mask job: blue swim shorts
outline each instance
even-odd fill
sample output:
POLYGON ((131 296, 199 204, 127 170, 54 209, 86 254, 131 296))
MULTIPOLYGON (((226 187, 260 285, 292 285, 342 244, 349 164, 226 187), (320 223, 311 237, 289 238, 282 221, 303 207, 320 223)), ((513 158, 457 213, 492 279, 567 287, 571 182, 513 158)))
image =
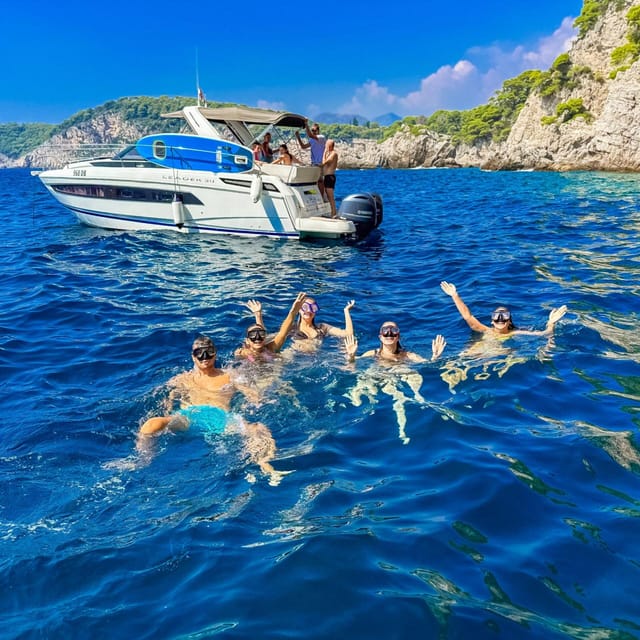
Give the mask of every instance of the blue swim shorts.
POLYGON ((194 405, 177 411, 177 414, 183 416, 188 420, 190 428, 199 429, 205 432, 212 433, 222 433, 225 429, 229 416, 227 412, 217 407, 206 405, 194 405))

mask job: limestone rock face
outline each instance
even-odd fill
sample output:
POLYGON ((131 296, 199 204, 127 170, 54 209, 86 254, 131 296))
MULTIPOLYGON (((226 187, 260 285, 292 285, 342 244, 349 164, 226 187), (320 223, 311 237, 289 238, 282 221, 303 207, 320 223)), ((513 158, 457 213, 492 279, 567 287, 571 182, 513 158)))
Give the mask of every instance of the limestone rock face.
POLYGON ((101 155, 111 156, 126 141, 135 140, 145 134, 135 124, 123 120, 119 114, 105 114, 77 127, 71 127, 61 134, 54 136, 45 143, 21 159, 20 166, 27 166, 45 168, 59 168, 68 162, 84 157, 95 157, 101 155))
POLYGON ((520 113, 505 142, 452 146, 445 137, 434 134, 413 137, 406 128, 377 147, 368 145, 365 163, 363 154, 351 154, 345 151, 341 157, 341 167, 368 167, 374 161, 384 167, 451 166, 476 166, 489 169, 590 170, 640 171, 640 61, 610 79, 612 69, 611 52, 627 42, 628 26, 626 16, 630 8, 637 4, 637 0, 625 0, 618 3, 612 2, 605 13, 583 38, 575 41, 569 53, 573 66, 586 68, 579 76, 575 87, 562 90, 553 96, 545 97, 532 93, 520 113), (576 117, 564 123, 560 117, 554 124, 543 124, 542 117, 555 116, 557 105, 577 98, 581 99, 591 118, 576 117))

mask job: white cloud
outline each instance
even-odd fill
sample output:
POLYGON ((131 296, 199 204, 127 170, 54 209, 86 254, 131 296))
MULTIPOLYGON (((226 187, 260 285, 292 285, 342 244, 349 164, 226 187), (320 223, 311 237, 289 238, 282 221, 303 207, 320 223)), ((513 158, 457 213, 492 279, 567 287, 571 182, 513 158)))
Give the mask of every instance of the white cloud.
POLYGON ((256 107, 263 109, 267 109, 277 111, 282 111, 286 110, 285 102, 276 102, 264 100, 261 99, 257 101, 256 107))
POLYGON ((371 118, 393 110, 400 115, 429 115, 439 109, 466 109, 485 103, 502 85, 504 81, 517 76, 525 70, 534 69, 546 70, 560 53, 567 52, 577 32, 573 27, 574 18, 566 16, 558 29, 549 36, 541 37, 531 49, 521 45, 509 50, 498 45, 472 48, 467 53, 467 59, 460 60, 453 65, 445 65, 421 80, 418 89, 403 96, 393 94, 389 89, 372 80, 359 87, 350 101, 339 107, 338 112, 358 114, 371 118))

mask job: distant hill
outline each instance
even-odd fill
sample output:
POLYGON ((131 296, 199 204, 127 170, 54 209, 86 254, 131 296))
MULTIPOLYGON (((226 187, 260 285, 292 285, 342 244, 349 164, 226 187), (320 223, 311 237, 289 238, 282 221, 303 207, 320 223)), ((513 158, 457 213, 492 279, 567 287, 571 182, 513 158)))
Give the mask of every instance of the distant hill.
POLYGON ((313 120, 325 124, 353 124, 362 125, 366 124, 369 120, 362 116, 354 114, 347 114, 327 112, 324 112, 317 115, 313 120))
POLYGON ((377 122, 381 126, 388 126, 402 119, 401 116, 391 112, 372 118, 372 122, 377 122))
POLYGON ((371 122, 375 122, 382 126, 388 126, 403 118, 394 113, 387 113, 370 119, 360 115, 354 114, 348 114, 328 112, 324 112, 317 115, 313 120, 326 124, 356 124, 361 126, 371 122))

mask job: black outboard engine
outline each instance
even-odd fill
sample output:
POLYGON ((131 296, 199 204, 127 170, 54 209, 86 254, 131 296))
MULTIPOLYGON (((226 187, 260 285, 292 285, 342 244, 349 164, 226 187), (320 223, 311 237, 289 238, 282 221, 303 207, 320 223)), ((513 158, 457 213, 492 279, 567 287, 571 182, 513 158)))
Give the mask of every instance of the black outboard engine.
POLYGON ((355 224, 358 237, 363 237, 381 224, 383 217, 383 207, 382 200, 379 194, 371 193, 360 193, 346 196, 342 201, 339 208, 338 215, 343 218, 350 220, 355 224))

